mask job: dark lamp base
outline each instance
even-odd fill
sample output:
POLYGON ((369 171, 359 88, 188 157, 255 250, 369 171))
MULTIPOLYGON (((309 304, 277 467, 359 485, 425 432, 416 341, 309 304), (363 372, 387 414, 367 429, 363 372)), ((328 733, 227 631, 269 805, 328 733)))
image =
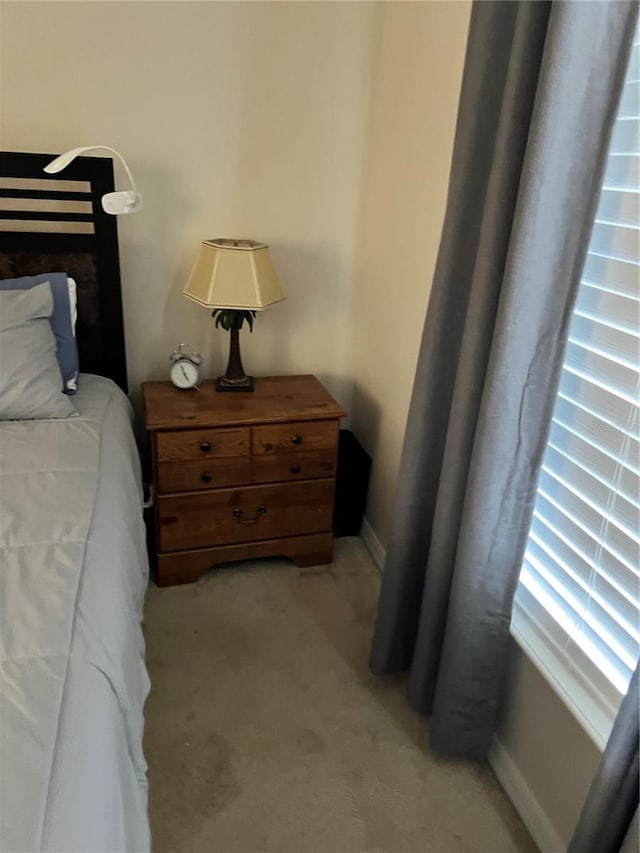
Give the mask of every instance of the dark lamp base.
POLYGON ((217 379, 216 386, 216 391, 223 392, 254 392, 254 378, 246 375, 243 368, 240 353, 239 331, 244 315, 248 312, 234 311, 228 311, 227 314, 231 315, 233 321, 230 326, 230 339, 229 358, 225 374, 217 379))
POLYGON ((224 376, 219 376, 216 382, 216 391, 221 392, 254 392, 254 379, 250 376, 245 376, 240 380, 229 380, 224 376))

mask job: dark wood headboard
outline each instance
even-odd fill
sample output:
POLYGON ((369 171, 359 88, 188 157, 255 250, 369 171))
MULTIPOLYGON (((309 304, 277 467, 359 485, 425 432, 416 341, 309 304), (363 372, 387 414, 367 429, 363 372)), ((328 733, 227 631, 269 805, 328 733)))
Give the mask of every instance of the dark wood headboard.
POLYGON ((113 163, 110 158, 79 157, 60 173, 48 176, 42 168, 58 155, 9 152, 0 152, 0 279, 51 272, 65 272, 76 281, 78 293, 78 317, 76 330, 81 371, 106 376, 127 392, 127 379, 116 216, 104 213, 101 203, 102 196, 114 189, 113 163))

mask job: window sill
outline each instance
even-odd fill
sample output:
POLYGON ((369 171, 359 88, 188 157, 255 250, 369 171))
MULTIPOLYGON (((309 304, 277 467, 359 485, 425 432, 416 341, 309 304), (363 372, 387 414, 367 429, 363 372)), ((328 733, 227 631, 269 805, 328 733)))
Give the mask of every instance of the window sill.
MULTIPOLYGON (((549 617, 533 595, 521 584, 518 588, 511 621, 511 635, 601 752, 608 739, 621 697, 613 687, 606 696, 595 688, 589 679, 576 668, 572 667, 564 654, 561 646, 544 626, 549 617)), ((585 667, 587 672, 594 666, 585 656, 585 667)))

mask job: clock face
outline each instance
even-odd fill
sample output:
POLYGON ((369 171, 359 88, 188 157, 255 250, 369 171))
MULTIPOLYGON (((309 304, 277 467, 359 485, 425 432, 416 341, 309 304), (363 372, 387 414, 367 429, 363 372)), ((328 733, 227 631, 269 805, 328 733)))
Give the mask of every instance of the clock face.
POLYGON ((187 359, 181 359, 173 363, 170 372, 170 379, 175 386, 180 389, 190 389, 197 385, 199 378, 199 370, 197 366, 187 359))

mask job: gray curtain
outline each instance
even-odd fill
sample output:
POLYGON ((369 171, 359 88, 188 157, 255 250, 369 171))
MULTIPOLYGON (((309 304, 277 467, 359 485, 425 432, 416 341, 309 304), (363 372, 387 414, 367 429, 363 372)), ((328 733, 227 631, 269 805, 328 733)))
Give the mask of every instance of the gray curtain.
POLYGON ((376 674, 410 670, 408 698, 419 711, 431 715, 431 746, 440 753, 484 760, 495 725, 508 642, 511 607, 532 510, 537 474, 546 440, 571 312, 587 248, 611 132, 633 36, 636 7, 634 2, 476 2, 472 9, 445 221, 416 374, 399 475, 392 537, 388 549, 370 664, 376 674))
POLYGON ((627 694, 622 703, 595 778, 588 795, 567 853, 615 853, 619 851, 636 853, 640 850, 638 820, 639 784, 639 741, 640 737, 639 692, 639 675, 636 669, 627 694))

